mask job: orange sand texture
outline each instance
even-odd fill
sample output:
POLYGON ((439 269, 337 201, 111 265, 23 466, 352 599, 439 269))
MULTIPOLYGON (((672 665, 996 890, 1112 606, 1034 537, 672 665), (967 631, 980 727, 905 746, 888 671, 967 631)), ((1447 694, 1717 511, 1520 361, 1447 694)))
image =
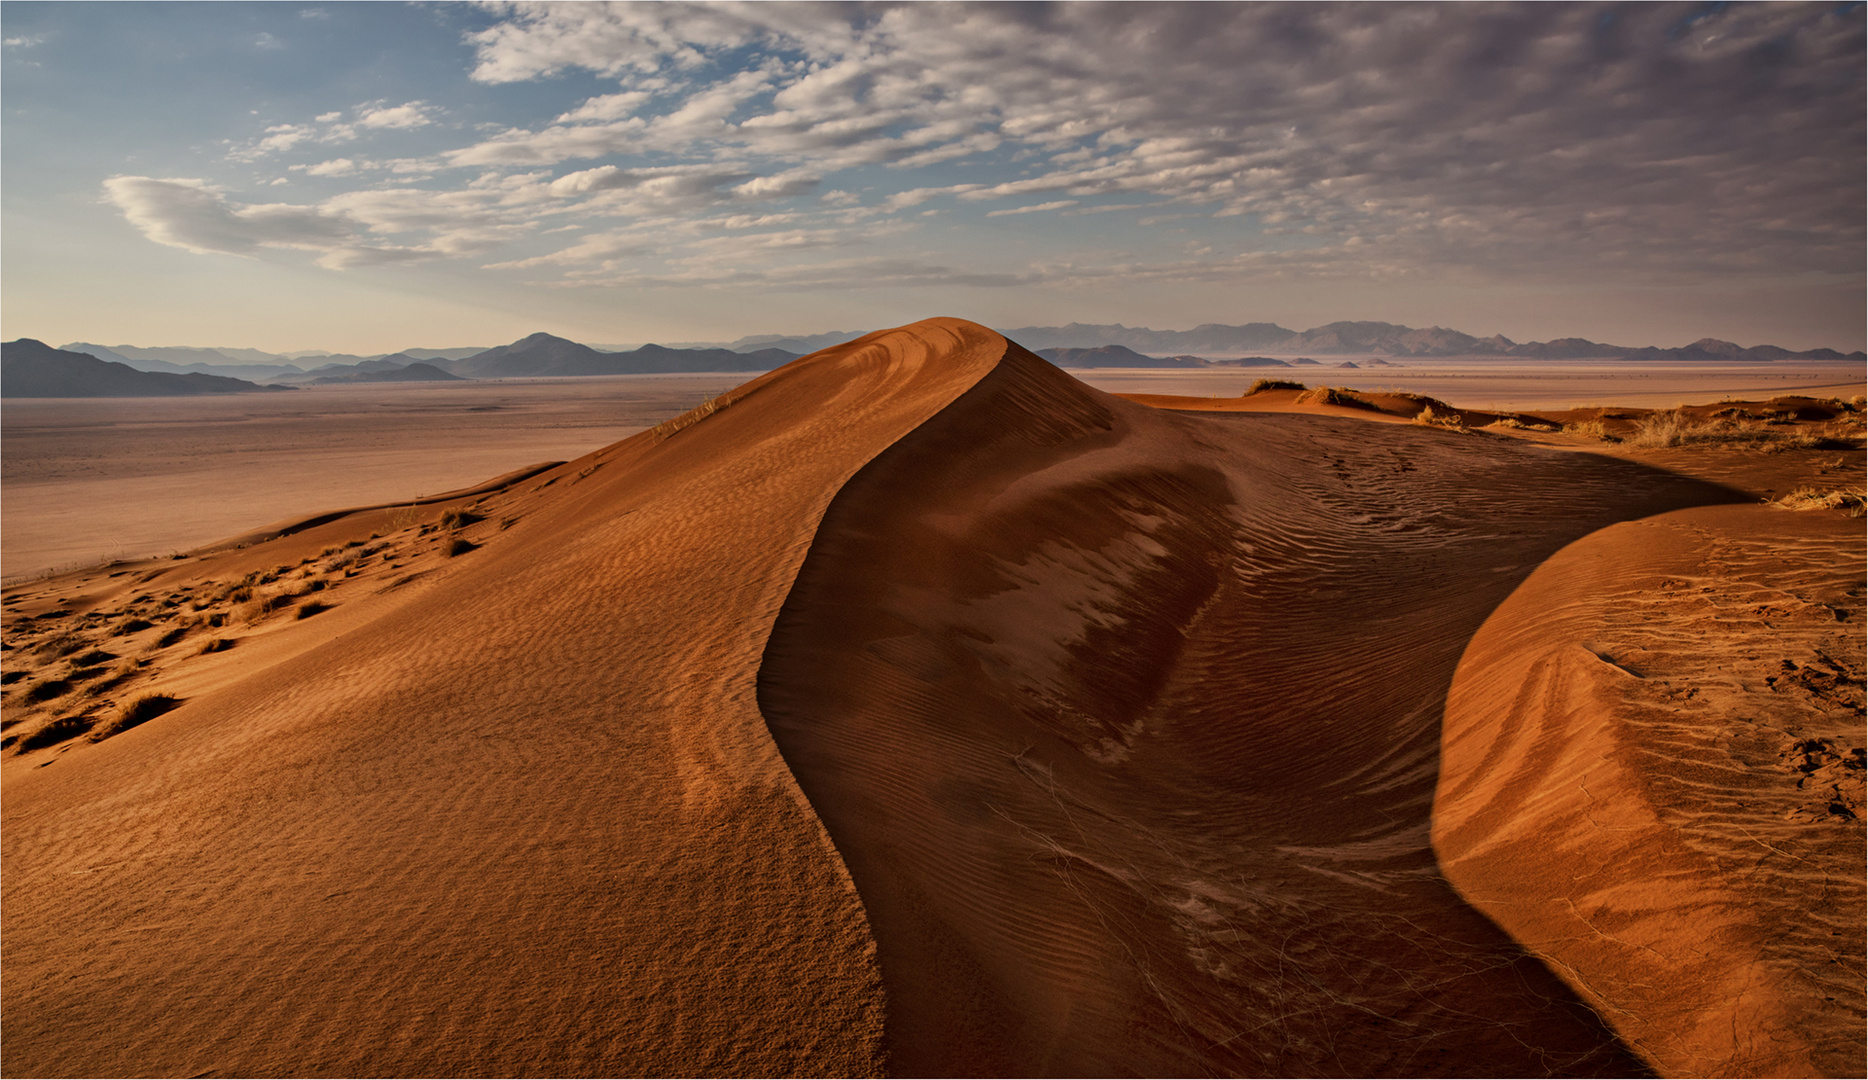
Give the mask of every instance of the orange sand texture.
POLYGON ((1401 396, 1126 399, 1092 389, 977 324, 937 318, 816 353, 603 450, 423 502, 307 515, 181 557, 68 572, 4 591, 3 1069, 6 1075, 783 1075, 788 1074, 1861 1075, 1863 1068, 1863 564, 1859 404, 1784 401, 1745 406, 1742 439, 1644 447, 1635 414, 1483 417, 1401 396))

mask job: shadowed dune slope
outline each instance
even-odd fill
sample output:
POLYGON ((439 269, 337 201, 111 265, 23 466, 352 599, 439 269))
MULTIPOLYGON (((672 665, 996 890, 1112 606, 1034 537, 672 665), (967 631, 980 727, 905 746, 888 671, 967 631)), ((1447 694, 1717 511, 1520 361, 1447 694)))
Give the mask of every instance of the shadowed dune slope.
POLYGON ((1518 939, 1552 961, 1627 1041, 1671 1075, 1862 1075, 1863 1065, 1863 810, 1861 637, 1864 570, 1860 520, 1752 505, 1683 510, 1593 533, 1547 561, 1479 628, 1458 668, 1448 699, 1434 837, 1451 882, 1518 939))
MULTIPOLYGON (((426 578, 290 626, 341 630, 317 647, 198 695, 156 721, 8 775, 5 791, 5 1070, 9 1075, 412 1075, 873 1073, 882 1067, 882 996, 860 899, 773 745, 755 702, 755 666, 829 497, 866 460, 965 392, 1001 358, 1004 339, 966 322, 935 319, 828 350, 743 386, 726 401, 490 496, 482 511, 517 522, 466 557, 430 563, 426 578)), ((263 641, 190 663, 237 665, 268 654, 263 641)), ((218 559, 267 561, 265 544, 218 559)))
POLYGON ((1502 440, 1324 416, 1200 416, 1159 412, 1093 391, 1014 346, 992 374, 859 471, 835 498, 775 627, 760 674, 759 698, 780 749, 836 842, 868 909, 889 1004, 886 1035, 893 1070, 907 1074, 1630 1075, 1646 1068, 1560 980, 1448 886, 1430 846, 1430 814, 1440 770, 1442 706, 1467 640, 1532 570, 1567 543, 1617 521, 1737 497, 1727 489, 1622 462, 1502 440))

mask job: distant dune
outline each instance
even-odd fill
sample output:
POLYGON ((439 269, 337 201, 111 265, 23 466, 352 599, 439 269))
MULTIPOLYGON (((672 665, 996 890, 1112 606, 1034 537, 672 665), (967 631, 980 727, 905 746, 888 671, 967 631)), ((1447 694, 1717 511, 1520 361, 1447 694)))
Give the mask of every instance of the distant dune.
POLYGON ((1407 395, 1272 387, 1237 399, 1131 400, 1098 392, 984 326, 934 318, 819 351, 584 458, 405 504, 313 513, 173 559, 77 571, 5 590, 4 967, 8 1075, 1666 1075, 1845 1073, 1859 1068, 1863 1033, 1862 620, 1859 453, 1860 403, 1727 413, 1770 449, 1664 441, 1648 417, 1485 417, 1407 395), (1759 496, 1809 480, 1801 514, 1759 496))
POLYGON ((34 339, 23 338, 0 345, 0 397, 144 397, 257 392, 282 389, 234 378, 196 373, 182 374, 140 371, 121 363, 102 360, 88 354, 54 349, 34 339))

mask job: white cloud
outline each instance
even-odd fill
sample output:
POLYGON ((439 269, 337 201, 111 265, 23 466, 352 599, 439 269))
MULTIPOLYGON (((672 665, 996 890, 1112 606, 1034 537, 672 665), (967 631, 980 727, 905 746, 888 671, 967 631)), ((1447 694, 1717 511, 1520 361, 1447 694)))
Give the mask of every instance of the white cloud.
POLYGON ((398 106, 371 105, 359 107, 356 111, 357 123, 366 128, 402 130, 422 127, 432 123, 431 115, 439 110, 421 101, 414 101, 398 106))
POLYGON ((277 247, 323 249, 342 244, 354 235, 354 228, 341 218, 315 208, 276 204, 234 206, 221 190, 201 180, 122 176, 104 182, 107 194, 129 221, 155 242, 199 253, 251 254, 260 247, 277 247))
POLYGON ((325 177, 336 177, 354 175, 358 170, 357 163, 349 158, 338 158, 307 166, 292 166, 291 169, 304 171, 307 175, 325 177))
POLYGON ((1027 214, 1062 209, 1078 205, 1078 200, 1058 200, 1030 206, 990 211, 985 216, 989 218, 1027 214))

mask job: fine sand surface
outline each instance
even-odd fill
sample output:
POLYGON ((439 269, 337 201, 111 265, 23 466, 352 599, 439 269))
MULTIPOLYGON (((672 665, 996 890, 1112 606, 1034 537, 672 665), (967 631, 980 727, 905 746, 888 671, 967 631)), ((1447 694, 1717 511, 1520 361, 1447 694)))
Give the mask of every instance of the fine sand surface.
POLYGON ((0 570, 8 579, 113 558, 138 558, 184 550, 307 510, 388 502, 459 488, 533 462, 570 459, 665 420, 732 386, 745 377, 673 375, 463 383, 432 386, 313 387, 283 394, 151 399, 9 399, 0 404, 0 481, 7 505, 0 521, 0 570))
POLYGON ((1641 421, 1619 413, 1495 428, 1405 421, 1414 399, 1307 403, 1282 390, 1224 404, 1127 400, 1092 389, 980 326, 933 319, 812 355, 599 452, 441 501, 322 515, 166 560, 80 570, 7 588, 0 884, 6 1075, 970 1074, 1571 1075, 1858 1074, 1862 1070, 1862 556, 1859 518, 1761 503, 1796 487, 1860 493, 1859 408, 1756 406, 1748 441, 1652 449, 1602 439, 1641 421))

